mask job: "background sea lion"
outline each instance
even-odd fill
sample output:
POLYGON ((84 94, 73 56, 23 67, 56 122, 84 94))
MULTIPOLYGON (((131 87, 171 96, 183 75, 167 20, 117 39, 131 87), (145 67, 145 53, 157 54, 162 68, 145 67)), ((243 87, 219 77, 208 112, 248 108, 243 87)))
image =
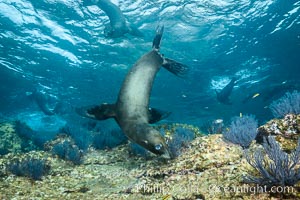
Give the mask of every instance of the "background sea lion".
POLYGON ((84 0, 82 4, 86 6, 91 5, 96 5, 102 10, 103 10, 108 17, 110 21, 110 25, 105 27, 105 36, 115 38, 120 37, 127 33, 128 33, 135 36, 142 37, 143 35, 136 27, 131 24, 128 23, 125 17, 119 7, 108 0, 84 0))
POLYGON ((42 112, 46 115, 54 115, 55 113, 56 108, 57 104, 57 99, 55 96, 48 94, 44 91, 40 90, 42 91, 36 89, 32 92, 27 92, 26 95, 31 99, 36 102, 36 103, 42 112))
POLYGON ((220 92, 216 91, 217 96, 217 100, 222 103, 224 104, 231 105, 232 103, 230 101, 229 97, 232 91, 234 86, 235 86, 237 79, 238 78, 234 77, 232 79, 220 92))
POLYGON ((157 73, 162 66, 171 72, 179 76, 183 75, 187 72, 188 67, 173 60, 164 58, 159 52, 159 47, 164 27, 157 27, 156 35, 153 41, 152 50, 141 57, 130 70, 125 79, 120 90, 116 104, 103 104, 99 106, 93 106, 86 108, 77 109, 78 113, 83 116, 99 120, 104 120, 110 118, 114 118, 117 122, 126 136, 132 141, 136 143, 155 154, 160 155, 165 158, 169 158, 172 157, 164 138, 159 131, 149 124, 154 117, 151 116, 158 113, 149 108, 149 99, 154 79, 157 73))
POLYGON ((32 92, 26 92, 27 97, 28 97, 35 102, 41 111, 46 115, 52 115, 61 114, 59 115, 65 114, 69 112, 73 109, 71 105, 70 104, 66 102, 61 100, 56 96, 43 90, 40 90, 36 89, 32 92))

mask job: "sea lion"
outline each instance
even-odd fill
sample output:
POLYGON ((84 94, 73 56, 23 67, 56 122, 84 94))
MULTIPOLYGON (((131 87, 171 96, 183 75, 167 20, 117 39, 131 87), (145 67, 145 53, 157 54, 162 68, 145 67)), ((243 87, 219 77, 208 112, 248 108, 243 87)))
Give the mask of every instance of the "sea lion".
POLYGON ((152 50, 141 57, 133 66, 130 70, 125 79, 120 90, 116 104, 108 104, 106 103, 99 106, 92 106, 85 108, 77 108, 77 113, 83 116, 99 120, 104 120, 110 118, 114 118, 121 128, 123 132, 129 139, 155 154, 160 155, 164 158, 168 159, 172 157, 164 138, 159 131, 149 124, 151 120, 153 113, 157 114, 158 112, 153 112, 153 109, 149 109, 149 99, 154 79, 161 66, 162 66, 179 77, 187 73, 188 67, 175 61, 163 57, 159 52, 159 47, 164 28, 163 26, 157 28, 156 35, 153 41, 152 50))
MULTIPOLYGON (((58 97, 52 94, 45 92, 47 91, 35 89, 33 92, 26 92, 27 97, 28 97, 35 102, 41 111, 46 115, 52 115, 61 114, 59 115, 65 114, 73 110, 72 106, 68 103, 59 99, 58 97)), ((162 115, 164 114, 163 112, 162 115)))
POLYGON ((36 102, 36 103, 42 112, 46 115, 55 115, 56 108, 57 104, 57 100, 56 96, 52 95, 49 94, 44 91, 35 89, 33 92, 26 92, 26 95, 31 99, 36 102))
MULTIPOLYGON (((259 94, 260 98, 265 102, 270 102, 281 97, 282 96, 288 91, 297 90, 298 87, 300 86, 293 82, 284 82, 282 83, 276 83, 271 85, 269 84, 265 84, 267 87, 255 92, 251 93, 245 97, 242 101, 242 103, 246 103, 254 99, 255 94, 259 94)), ((250 90, 249 88, 248 90, 250 90)))
POLYGON ((140 37, 144 35, 137 29, 137 28, 132 25, 128 23, 125 17, 119 7, 108 0, 83 0, 83 5, 87 6, 92 5, 96 5, 102 10, 103 10, 108 17, 110 21, 110 26, 106 26, 105 31, 105 36, 109 37, 114 38, 120 37, 127 33, 131 34, 132 35, 140 37))
POLYGON ((232 91, 234 86, 235 86, 237 78, 235 77, 232 78, 232 79, 220 92, 216 91, 217 96, 217 100, 222 103, 225 104, 230 105, 232 104, 229 99, 229 97, 232 91))

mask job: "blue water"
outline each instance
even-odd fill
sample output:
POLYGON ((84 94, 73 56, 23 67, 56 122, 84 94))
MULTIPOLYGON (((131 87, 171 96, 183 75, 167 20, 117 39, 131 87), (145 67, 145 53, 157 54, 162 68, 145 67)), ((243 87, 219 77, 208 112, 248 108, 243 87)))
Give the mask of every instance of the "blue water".
MULTIPOLYGON (((186 0, 158 1, 143 0, 133 1, 117 0, 111 1, 119 6, 128 21, 134 24, 145 36, 137 37, 127 34, 119 38, 107 38, 104 34, 104 28, 109 22, 107 15, 96 6, 83 6, 82 1, 70 0, 0 0, 0 114, 5 118, 24 120, 30 125, 40 131, 43 127, 39 123, 46 123, 45 129, 55 130, 58 124, 70 123, 76 125, 83 120, 72 112, 73 107, 115 101, 122 82, 129 69, 142 55, 150 50, 157 25, 164 24, 165 30, 160 50, 165 56, 190 66, 188 77, 179 78, 163 69, 157 75, 151 96, 151 106, 173 113, 161 123, 185 123, 201 126, 211 120, 222 119, 226 122, 232 117, 242 114, 254 114, 261 124, 273 117, 268 107, 272 101, 278 99, 287 91, 300 90, 300 61, 300 1, 290 0, 244 0, 238 1, 230 0, 190 1, 186 0), (59 119, 48 119, 33 100, 27 95, 35 90, 40 90, 64 103, 65 110, 59 115, 59 119), (233 105, 225 105, 217 101, 215 90, 221 90, 233 77, 238 77, 238 82, 234 88, 230 97, 233 105), (258 93, 260 95, 245 102, 241 102, 247 97, 258 93)), ((108 120, 102 126, 117 127, 114 121, 108 120)))

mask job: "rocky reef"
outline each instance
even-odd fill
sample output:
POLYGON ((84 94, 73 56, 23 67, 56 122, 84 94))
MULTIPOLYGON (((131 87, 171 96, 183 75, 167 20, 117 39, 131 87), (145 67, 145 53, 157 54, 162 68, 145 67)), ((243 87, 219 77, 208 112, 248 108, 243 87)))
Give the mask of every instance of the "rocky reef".
POLYGON ((282 144, 282 148, 288 152, 294 149, 295 149, 298 140, 300 136, 300 115, 291 114, 287 114, 284 118, 280 119, 273 119, 268 122, 264 125, 258 128, 258 131, 257 140, 260 144, 263 140, 262 137, 272 135, 276 137, 276 140, 282 144))
POLYGON ((0 141, 0 155, 3 155, 9 153, 19 153, 29 151, 37 148, 33 143, 32 141, 24 137, 20 136, 15 129, 17 121, 12 123, 4 121, 0 123, 0 136, 1 134, 0 141))
MULTIPOLYGON (((0 157, 0 199, 102 199, 161 199, 165 200, 178 199, 280 199, 300 199, 299 188, 299 183, 292 188, 292 190, 284 193, 273 193, 269 191, 258 190, 258 186, 244 183, 242 178, 249 172, 255 172, 245 159, 243 150, 240 146, 224 141, 223 136, 219 134, 201 136, 197 133, 197 137, 183 149, 180 155, 172 160, 166 161, 154 156, 145 158, 131 154, 130 145, 128 144, 122 145, 112 149, 102 150, 89 149, 80 165, 75 165, 48 152, 42 151, 33 151, 23 154, 10 153, 0 157), (21 177, 13 175, 7 171, 6 166, 9 161, 24 156, 28 156, 46 159, 51 168, 49 173, 42 178, 42 180, 33 181, 25 177, 21 177)), ((253 142, 250 146, 249 151, 254 151, 261 148, 260 144, 253 142)), ((167 135, 170 135, 173 128, 168 128, 167 135)), ((268 124, 272 124, 272 121, 263 126, 268 130, 268 124)), ((299 128, 299 120, 296 120, 299 128)), ((286 123, 288 127, 291 124, 286 123)), ((194 131, 200 131, 195 128, 194 131)))

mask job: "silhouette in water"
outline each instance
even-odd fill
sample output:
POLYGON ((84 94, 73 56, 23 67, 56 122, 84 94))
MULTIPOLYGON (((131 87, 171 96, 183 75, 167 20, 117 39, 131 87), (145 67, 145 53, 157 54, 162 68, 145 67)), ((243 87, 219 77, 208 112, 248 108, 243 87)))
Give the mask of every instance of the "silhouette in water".
POLYGON ((128 33, 134 36, 142 37, 143 35, 136 27, 131 24, 128 23, 125 17, 119 7, 108 0, 84 0, 83 3, 84 6, 95 5, 97 5, 100 9, 104 11, 108 17, 110 21, 110 25, 106 26, 105 30, 105 34, 107 37, 118 38, 116 37, 121 37, 125 34, 128 33))
POLYGON ((30 99, 34 101, 42 112, 46 115, 64 114, 68 112, 72 109, 70 105, 69 104, 58 99, 57 97, 42 90, 35 89, 33 92, 27 92, 26 94, 30 99))
POLYGON ((234 86, 235 86, 237 79, 236 77, 233 77, 231 81, 220 91, 218 92, 216 89, 217 99, 218 101, 222 103, 227 105, 231 105, 232 103, 230 101, 229 97, 231 94, 234 86))
MULTIPOLYGON (((268 87, 260 89, 255 92, 251 93, 245 97, 242 101, 243 104, 247 103, 255 98, 258 93, 259 95, 259 97, 265 102, 270 102, 279 98, 284 95, 287 91, 297 90, 299 87, 300 86, 296 83, 294 83, 284 82, 284 83, 268 85, 268 87)), ((262 86, 258 87, 261 88, 262 86)))

